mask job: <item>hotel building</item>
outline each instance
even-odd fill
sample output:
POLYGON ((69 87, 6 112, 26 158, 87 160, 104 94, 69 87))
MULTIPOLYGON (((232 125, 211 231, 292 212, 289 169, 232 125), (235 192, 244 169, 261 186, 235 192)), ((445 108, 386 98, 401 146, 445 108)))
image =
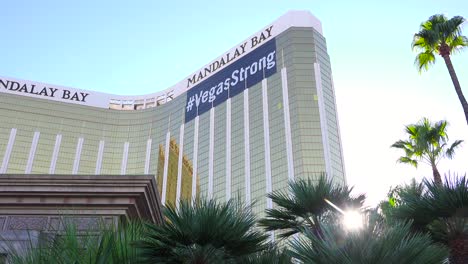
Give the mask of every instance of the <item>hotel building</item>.
POLYGON ((269 192, 286 188, 289 181, 299 178, 316 178, 325 173, 339 185, 346 182, 330 61, 320 21, 307 11, 290 11, 172 87, 159 92, 138 96, 122 96, 0 76, 0 174, 121 175, 155 175, 162 204, 177 203, 181 199, 195 200, 197 196, 214 197, 223 200, 239 197, 247 203, 255 202, 253 207, 256 214, 273 205, 265 195, 269 192))

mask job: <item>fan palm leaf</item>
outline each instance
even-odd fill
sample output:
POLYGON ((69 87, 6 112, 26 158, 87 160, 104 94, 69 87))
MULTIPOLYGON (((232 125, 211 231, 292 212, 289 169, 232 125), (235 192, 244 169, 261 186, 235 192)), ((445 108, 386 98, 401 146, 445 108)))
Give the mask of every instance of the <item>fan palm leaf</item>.
POLYGON ((292 258, 288 248, 279 249, 273 244, 266 249, 262 251, 237 260, 237 263, 248 264, 289 264, 293 263, 292 258))
POLYGON ((281 230, 280 237, 288 237, 296 233, 301 232, 303 228, 307 228, 320 230, 321 222, 328 218, 336 212, 324 201, 327 199, 341 208, 361 208, 366 195, 351 196, 352 188, 335 184, 323 175, 317 181, 300 179, 294 182, 290 182, 288 191, 276 191, 267 195, 275 203, 276 208, 266 210, 266 218, 259 220, 259 225, 264 227, 267 231, 281 230))
POLYGON ((407 220, 411 220, 417 229, 429 230, 435 239, 444 243, 450 247, 451 251, 451 258, 453 263, 468 263, 468 181, 466 177, 457 177, 452 181, 446 179, 443 186, 424 179, 425 192, 422 194, 416 194, 408 193, 401 197, 401 204, 393 209, 392 216, 398 219, 407 220))
POLYGON ((394 226, 380 229, 376 229, 373 225, 368 225, 363 229, 358 232, 347 233, 336 226, 324 226, 322 234, 318 235, 306 230, 302 239, 291 241, 292 256, 303 263, 318 264, 338 263, 343 264, 369 264, 373 263, 388 264, 398 263, 401 264, 418 264, 443 263, 447 257, 448 253, 445 247, 432 241, 429 235, 420 233, 411 233, 409 224, 403 224, 399 223, 394 226))
POLYGON ((79 264, 130 263, 137 263, 139 255, 138 249, 134 248, 131 244, 136 240, 141 239, 145 232, 143 223, 131 221, 122 222, 117 226, 112 228, 104 227, 97 230, 83 231, 78 230, 73 223, 69 223, 65 220, 64 225, 64 230, 43 238, 38 247, 29 244, 27 248, 8 248, 11 254, 10 263, 15 264, 47 264, 51 263, 74 264, 79 264))
POLYGON ((255 228, 256 220, 249 207, 236 203, 232 200, 226 203, 219 203, 214 200, 206 200, 202 199, 193 205, 188 201, 182 201, 178 210, 172 206, 165 208, 164 212, 166 219, 161 226, 148 225, 148 232, 144 239, 136 242, 135 246, 142 250, 142 261, 149 263, 226 263, 233 262, 238 258, 261 251, 266 248, 266 242, 267 236, 255 228))

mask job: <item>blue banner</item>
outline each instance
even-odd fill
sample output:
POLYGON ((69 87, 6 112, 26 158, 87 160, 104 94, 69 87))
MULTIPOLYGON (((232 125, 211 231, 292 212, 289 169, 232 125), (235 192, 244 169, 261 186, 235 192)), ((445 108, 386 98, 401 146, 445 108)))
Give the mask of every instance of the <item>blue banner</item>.
POLYGON ((185 110, 185 123, 189 122, 197 116, 202 114, 208 111, 212 108, 241 93, 246 89, 258 83, 263 79, 269 77, 277 72, 276 61, 276 40, 272 39, 222 70, 190 89, 187 93, 187 98, 185 110))

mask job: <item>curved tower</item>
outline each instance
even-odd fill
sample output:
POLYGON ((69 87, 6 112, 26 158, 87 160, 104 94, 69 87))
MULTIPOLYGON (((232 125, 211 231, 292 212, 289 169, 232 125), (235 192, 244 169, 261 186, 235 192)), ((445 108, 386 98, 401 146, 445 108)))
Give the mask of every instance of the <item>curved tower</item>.
POLYGON ((320 22, 307 11, 290 11, 172 87, 161 92, 140 96, 120 96, 4 77, 0 77, 0 174, 114 174, 118 175, 151 174, 156 176, 163 204, 184 199, 195 199, 197 195, 222 199, 240 197, 248 203, 255 201, 254 210, 260 212, 272 206, 264 194, 286 187, 288 181, 296 178, 317 177, 323 172, 338 183, 345 183, 345 177, 330 62, 320 22))

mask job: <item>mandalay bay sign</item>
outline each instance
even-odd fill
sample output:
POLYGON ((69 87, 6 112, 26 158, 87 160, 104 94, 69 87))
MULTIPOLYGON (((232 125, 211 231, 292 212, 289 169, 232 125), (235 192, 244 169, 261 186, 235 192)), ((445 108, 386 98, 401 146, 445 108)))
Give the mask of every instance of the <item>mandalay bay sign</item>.
POLYGON ((61 102, 103 108, 119 109, 118 105, 124 110, 139 110, 164 104, 179 96, 186 97, 184 108, 185 116, 185 122, 189 122, 197 116, 222 103, 262 80, 277 72, 277 63, 276 36, 292 27, 313 27, 321 34, 321 23, 307 12, 298 11, 296 12, 289 12, 268 26, 254 34, 173 86, 165 90, 143 95, 118 95, 67 87, 0 76, 0 94, 5 93, 45 99, 61 102))
POLYGON ((66 89, 61 89, 52 87, 44 86, 40 86, 36 84, 30 83, 21 83, 16 81, 5 79, 0 78, 0 89, 4 89, 11 92, 22 93, 52 98, 59 98, 65 100, 75 101, 80 102, 86 102, 86 98, 90 95, 88 93, 78 91, 74 91, 66 89))
POLYGON ((275 74, 277 70, 276 64, 276 40, 273 38, 247 55, 234 62, 204 81, 190 89, 187 93, 187 97, 185 109, 185 122, 188 122, 196 117, 208 111, 212 108, 239 94, 250 87, 258 83, 263 79, 275 74))

